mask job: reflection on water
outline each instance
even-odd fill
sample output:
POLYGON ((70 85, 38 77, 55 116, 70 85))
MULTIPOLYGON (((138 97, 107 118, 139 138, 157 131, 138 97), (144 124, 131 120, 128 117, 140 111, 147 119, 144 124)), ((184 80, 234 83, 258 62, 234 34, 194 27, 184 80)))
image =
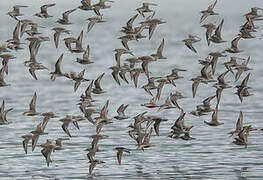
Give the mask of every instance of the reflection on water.
MULTIPOLYGON (((95 63, 83 66, 73 61, 82 55, 68 52, 62 39, 69 36, 61 33, 59 48, 55 50, 51 28, 61 25, 55 23, 62 12, 80 5, 79 1, 66 1, 58 0, 55 7, 50 8, 49 12, 53 17, 49 19, 40 19, 31 15, 39 11, 39 6, 47 2, 30 1, 22 2, 30 7, 21 9, 25 19, 31 19, 44 27, 39 29, 43 36, 48 36, 52 41, 42 43, 37 57, 50 71, 37 71, 38 82, 34 80, 22 63, 29 58, 28 43, 23 36, 21 41, 27 43, 20 45, 25 49, 11 52, 16 58, 9 61, 9 73, 5 80, 12 86, 0 88, 0 101, 5 100, 6 106, 15 108, 8 115, 9 125, 0 126, 1 135, 0 154, 0 179, 128 179, 199 179, 260 179, 263 175, 263 163, 259 162, 262 155, 262 131, 251 131, 249 138, 251 144, 246 148, 232 144, 233 138, 228 137, 227 133, 233 130, 240 110, 244 112, 244 125, 251 124, 258 128, 263 128, 262 113, 263 103, 262 67, 263 69, 262 54, 263 41, 257 38, 252 40, 242 40, 239 47, 246 51, 239 56, 246 58, 251 55, 251 78, 249 82, 254 95, 247 98, 241 104, 233 89, 228 89, 223 92, 218 117, 225 124, 218 127, 209 127, 204 124, 204 120, 209 121, 212 115, 197 117, 188 114, 205 98, 214 94, 215 88, 201 84, 198 90, 196 99, 192 99, 191 83, 190 79, 200 74, 201 67, 198 63, 198 59, 204 59, 210 51, 222 51, 230 46, 230 41, 237 35, 239 27, 245 22, 244 14, 250 11, 250 7, 263 6, 257 1, 241 0, 237 7, 234 0, 222 0, 216 5, 216 10, 221 15, 208 18, 217 25, 223 17, 226 20, 221 34, 228 42, 216 45, 212 43, 208 49, 205 39, 205 30, 199 25, 200 11, 206 8, 211 1, 206 0, 198 1, 176 1, 170 0, 162 1, 152 0, 160 6, 155 7, 156 17, 164 19, 167 23, 156 28, 151 40, 145 39, 129 42, 129 46, 136 57, 149 55, 155 52, 162 39, 166 39, 163 55, 169 58, 148 65, 152 76, 165 76, 175 67, 187 69, 183 74, 184 78, 176 81, 176 88, 169 86, 164 87, 159 104, 163 103, 170 92, 181 91, 186 98, 177 101, 187 113, 185 119, 187 125, 194 125, 190 135, 197 139, 190 141, 174 140, 167 137, 175 121, 181 112, 177 109, 164 110, 159 112, 154 109, 147 109, 139 105, 150 101, 144 90, 140 87, 148 82, 144 75, 139 77, 138 88, 134 88, 133 82, 127 77, 129 84, 122 81, 120 87, 113 79, 109 67, 115 65, 113 49, 123 47, 117 38, 122 35, 119 29, 136 13, 135 9, 141 5, 142 1, 115 1, 110 9, 103 10, 106 23, 96 24, 90 32, 86 34, 88 23, 86 19, 92 16, 94 12, 74 11, 70 17, 73 24, 64 27, 71 31, 72 36, 77 36, 82 29, 84 30, 83 48, 89 44, 91 49, 90 58, 95 63), (28 154, 24 153, 21 136, 33 130, 43 118, 39 116, 27 117, 21 114, 28 109, 28 104, 34 92, 38 95, 36 108, 38 112, 54 111, 61 118, 69 114, 81 115, 77 104, 80 96, 88 86, 89 82, 83 82, 74 94, 72 82, 63 78, 57 78, 55 82, 51 82, 49 72, 53 71, 55 62, 63 52, 64 56, 61 68, 63 72, 80 72, 84 67, 86 79, 95 79, 105 71, 101 86, 107 93, 99 95, 93 95, 96 109, 100 109, 109 98, 109 117, 115 117, 117 108, 122 104, 129 104, 125 115, 132 117, 146 110, 148 115, 157 115, 169 120, 160 124, 160 136, 153 135, 151 142, 156 146, 141 151, 136 149, 136 144, 127 134, 129 124, 133 122, 132 118, 112 123, 103 128, 102 133, 110 136, 100 141, 100 151, 96 155, 96 159, 104 160, 106 164, 100 164, 95 167, 92 175, 88 175, 89 165, 85 149, 89 148, 92 140, 89 136, 95 134, 95 128, 87 121, 80 121, 80 130, 71 125, 69 129, 73 137, 63 143, 64 150, 58 151, 52 154, 52 164, 47 167, 39 145, 43 143, 48 139, 55 139, 59 137, 66 137, 57 118, 50 120, 45 131, 49 133, 40 137, 35 151, 31 153, 31 143, 29 143, 28 154), (195 34, 201 37, 202 41, 196 44, 197 54, 193 53, 185 47, 181 40, 186 38, 188 34, 195 34), (132 149, 131 154, 123 156, 122 165, 118 166, 115 149, 118 145, 132 149)), ((1 21, 0 34, 1 44, 12 36, 12 32, 16 22, 5 14, 16 4, 22 3, 18 0, 0 2, 1 21)), ((227 60, 219 59, 215 78, 224 71, 223 63, 227 60)), ((259 27, 257 35, 262 34, 263 22, 256 22, 259 27)), ((230 75, 226 80, 232 82, 234 78, 230 75)), ((144 19, 138 15, 137 24, 144 19)), ((128 54, 121 57, 128 58, 128 54)), ((211 106, 216 106, 214 101, 211 106)), ((244 73, 240 79, 244 79, 244 73)))

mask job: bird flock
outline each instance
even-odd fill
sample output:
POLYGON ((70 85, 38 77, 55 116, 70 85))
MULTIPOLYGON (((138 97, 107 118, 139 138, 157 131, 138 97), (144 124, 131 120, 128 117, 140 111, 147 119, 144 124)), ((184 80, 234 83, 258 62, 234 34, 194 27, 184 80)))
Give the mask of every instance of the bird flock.
MULTIPOLYGON (((175 121, 167 138, 180 139, 187 141, 196 139, 189 134, 194 125, 185 125, 185 118, 187 114, 179 102, 185 98, 176 85, 176 80, 184 78, 181 74, 186 73, 187 69, 179 68, 173 68, 170 74, 163 76, 154 76, 149 67, 151 63, 161 63, 169 58, 163 54, 166 39, 160 39, 160 46, 149 55, 135 56, 136 52, 129 47, 129 42, 134 41, 139 44, 142 38, 151 41, 157 27, 161 28, 167 22, 161 18, 157 18, 157 13, 154 9, 158 4, 145 2, 136 11, 121 29, 122 36, 118 38, 121 42, 119 48, 113 50, 115 57, 115 66, 108 67, 111 71, 112 83, 117 83, 120 87, 125 83, 131 88, 143 88, 145 94, 150 100, 139 105, 143 111, 131 117, 125 114, 126 109, 129 109, 129 104, 121 104, 117 110, 117 115, 109 115, 108 110, 110 103, 110 99, 106 100, 105 104, 96 104, 96 97, 107 93, 100 84, 106 72, 101 72, 97 79, 86 79, 85 70, 92 63, 97 63, 90 60, 90 44, 83 48, 83 37, 88 36, 90 31, 96 28, 96 24, 105 22, 103 10, 111 7, 112 0, 100 0, 97 4, 89 0, 81 0, 80 5, 65 12, 56 22, 61 26, 52 27, 54 46, 56 50, 63 40, 68 52, 79 54, 75 61, 83 66, 83 70, 79 72, 62 72, 64 52, 59 56, 55 64, 55 70, 49 73, 51 82, 61 77, 74 82, 74 93, 78 90, 80 84, 89 82, 85 91, 81 94, 77 106, 82 114, 74 115, 69 114, 62 118, 57 116, 57 112, 38 112, 36 108, 37 102, 37 92, 34 93, 29 105, 29 110, 24 112, 23 116, 34 116, 43 117, 34 130, 25 133, 22 137, 22 143, 25 154, 28 154, 28 145, 31 140, 32 153, 37 146, 42 148, 41 153, 44 157, 48 167, 52 163, 51 154, 62 149, 62 142, 77 138, 71 135, 69 128, 72 124, 77 129, 81 129, 80 122, 88 120, 96 133, 90 136, 92 140, 90 148, 86 149, 89 166, 89 175, 97 165, 105 162, 95 158, 97 153, 100 153, 99 142, 103 139, 111 140, 109 136, 104 134, 103 128, 109 124, 124 121, 131 121, 127 129, 127 136, 134 140, 136 148, 132 149, 120 146, 115 147, 117 155, 117 163, 121 166, 123 153, 129 153, 154 147, 150 140, 154 132, 157 137, 162 133, 159 129, 161 123, 169 121, 175 121), (78 37, 72 37, 67 27, 72 24, 68 17, 76 11, 94 11, 94 16, 87 18, 88 24, 87 29, 80 30, 78 37), (38 140, 42 135, 49 134, 44 130, 51 118, 57 119, 61 123, 61 128, 65 133, 65 137, 58 137, 55 141, 47 138, 45 143, 38 145, 38 140), (166 110, 180 112, 179 118, 169 119, 147 113, 149 108, 155 108, 157 113, 166 110), (162 104, 158 102, 161 98, 163 89, 168 86, 171 91, 162 104), (145 84, 139 84, 141 75, 149 81, 145 84), (60 36, 63 32, 67 37, 62 40, 60 36), (130 56, 124 60, 123 55, 130 56)), ((241 103, 248 97, 252 95, 249 80, 251 75, 249 64, 252 57, 241 57, 243 50, 239 49, 238 44, 240 40, 244 43, 246 39, 254 38, 258 28, 256 22, 263 19, 259 12, 262 8, 254 7, 245 15, 246 21, 241 27, 237 36, 232 39, 230 47, 221 52, 217 51, 210 52, 204 60, 198 60, 202 67, 199 76, 191 78, 193 99, 198 96, 198 85, 215 88, 214 94, 204 99, 202 104, 197 105, 195 110, 188 113, 195 116, 208 116, 212 111, 211 121, 204 121, 204 125, 215 126, 224 125, 218 119, 218 112, 220 108, 221 97, 228 88, 236 88, 235 94, 239 97, 241 103), (231 59, 223 63, 226 70, 215 79, 216 69, 218 60, 222 61, 228 58, 231 59), (225 82, 225 76, 234 76, 234 82, 225 82), (238 84, 243 73, 246 74, 244 79, 238 84), (211 106, 210 101, 216 101, 215 107, 211 106)), ((28 69, 29 74, 28 78, 41 81, 37 76, 37 71, 42 70, 50 71, 37 58, 40 45, 53 41, 47 36, 43 36, 38 30, 41 26, 29 19, 24 19, 20 11, 26 11, 27 6, 16 5, 7 13, 16 23, 12 38, 5 41, 0 48, 0 56, 2 60, 2 66, 0 72, 0 87, 8 89, 12 84, 5 83, 5 76, 9 76, 8 67, 8 62, 16 57, 12 55, 13 51, 23 51, 23 46, 28 44, 30 59, 24 62, 24 66, 28 69)), ((217 0, 205 10, 201 11, 200 26, 206 29, 205 36, 208 48, 211 43, 228 43, 222 34, 224 30, 224 19, 220 19, 220 24, 215 24, 209 21, 209 16, 216 16, 220 15, 215 10, 217 0)), ((247 148, 250 143, 248 139, 250 131, 258 130, 250 125, 243 125, 243 111, 237 115, 236 129, 228 133, 234 138, 233 143, 247 148)), ((187 38, 180 42, 190 49, 189 53, 198 53, 198 49, 193 45, 203 40, 198 35, 189 34, 187 38)), ((7 115, 14 108, 5 109, 6 103, 3 96, 0 112, 0 125, 9 125, 7 115)), ((40 6, 40 12, 33 14, 39 18, 49 18, 54 17, 48 13, 48 8, 55 8, 56 2, 40 6)))

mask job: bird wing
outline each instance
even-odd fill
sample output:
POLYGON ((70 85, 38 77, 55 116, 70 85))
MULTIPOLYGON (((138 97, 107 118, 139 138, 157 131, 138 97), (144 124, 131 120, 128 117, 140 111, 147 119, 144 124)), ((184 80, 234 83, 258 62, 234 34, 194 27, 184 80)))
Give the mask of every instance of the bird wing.
POLYGON ((35 111, 36 102, 37 96, 36 92, 35 92, 31 101, 29 105, 30 112, 31 111, 35 111))
POLYGON ((195 97, 199 83, 201 82, 197 81, 194 81, 192 85, 192 89, 193 99, 195 97))
POLYGON ((237 123, 236 124, 236 129, 237 131, 241 131, 243 128, 243 113, 241 110, 239 116, 237 123))
POLYGON ((216 34, 217 38, 221 40, 222 39, 221 34, 222 27, 224 22, 224 20, 223 18, 220 24, 219 24, 215 31, 215 36, 216 34))
POLYGON ((162 39, 162 41, 160 45, 157 50, 157 55, 161 57, 162 55, 163 50, 164 46, 164 39, 162 39))
POLYGON ((62 74, 61 69, 61 63, 63 58, 63 54, 61 54, 61 55, 57 61, 55 65, 55 73, 59 73, 62 74))
POLYGON ((119 165, 121 165, 121 161, 123 152, 122 150, 118 150, 117 153, 117 158, 119 165))
POLYGON ((90 48, 88 44, 85 52, 84 51, 83 58, 85 60, 89 60, 90 50, 90 48))
POLYGON ((149 40, 150 40, 152 36, 155 29, 156 29, 157 25, 155 22, 154 24, 150 24, 149 29, 149 40))
POLYGON ((95 88, 100 89, 102 89, 100 85, 101 80, 103 77, 105 73, 102 73, 95 81, 95 88))

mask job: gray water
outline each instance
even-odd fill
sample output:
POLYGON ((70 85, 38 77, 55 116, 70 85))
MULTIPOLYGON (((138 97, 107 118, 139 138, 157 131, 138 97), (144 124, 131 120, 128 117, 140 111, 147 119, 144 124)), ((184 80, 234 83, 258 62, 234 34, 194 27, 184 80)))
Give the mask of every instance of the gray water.
MULTIPOLYGON (((164 110, 158 113, 156 109, 143 108, 140 104, 148 102, 150 98, 142 88, 135 88, 132 81, 129 85, 121 81, 121 87, 114 81, 108 68, 115 64, 113 49, 123 47, 117 38, 122 35, 119 31, 129 18, 136 14, 135 9, 141 5, 142 1, 126 0, 116 0, 110 9, 102 10, 106 23, 96 24, 90 32, 86 34, 88 23, 86 19, 93 16, 93 12, 76 11, 71 14, 70 19, 74 24, 65 27, 70 30, 73 36, 77 36, 83 28, 84 32, 83 48, 89 43, 91 50, 91 58, 95 63, 85 66, 73 62, 82 54, 71 54, 66 48, 62 39, 69 36, 62 33, 60 40, 59 48, 55 49, 51 28, 55 26, 62 26, 55 22, 64 11, 77 7, 80 1, 68 1, 58 0, 55 7, 51 7, 48 12, 55 17, 47 19, 41 19, 32 15, 38 12, 41 5, 55 1, 38 1, 28 0, 22 2, 29 8, 20 8, 24 18, 31 19, 46 28, 39 28, 42 35, 50 37, 51 41, 42 43, 37 59, 50 69, 47 71, 36 71, 38 81, 34 80, 22 63, 29 59, 28 42, 24 40, 28 35, 24 35, 21 41, 26 43, 23 50, 11 51, 16 58, 9 61, 9 73, 5 80, 12 86, 0 88, 0 101, 5 100, 7 108, 15 108, 8 115, 8 121, 12 121, 10 125, 0 126, 0 179, 123 179, 262 179, 263 173, 262 131, 254 131, 250 133, 249 140, 251 144, 247 149, 242 146, 236 146, 227 133, 234 129, 240 110, 244 112, 244 124, 251 124, 258 129, 263 127, 262 115, 263 103, 263 65, 262 56, 263 40, 259 40, 263 27, 262 21, 256 23, 260 28, 256 34, 257 38, 250 40, 241 40, 239 46, 246 51, 238 56, 245 58, 251 56, 249 67, 253 68, 249 84, 254 95, 244 99, 242 105, 235 94, 234 88, 224 90, 220 104, 218 118, 224 125, 216 127, 206 126, 203 121, 211 119, 211 114, 199 118, 189 114, 204 98, 215 94, 215 89, 208 85, 199 85, 196 98, 192 99, 191 83, 190 79, 200 74, 201 67, 198 63, 198 59, 205 58, 211 51, 221 51, 230 46, 230 41, 238 34, 239 28, 245 21, 243 14, 249 12, 251 7, 262 6, 261 0, 220 0, 214 9, 221 15, 208 18, 206 22, 212 22, 218 24, 223 17, 225 21, 221 36, 228 42, 207 47, 205 39, 205 29, 199 25, 200 10, 204 10, 213 1, 205 0, 173 0, 151 1, 159 4, 155 8, 157 16, 168 22, 157 27, 151 40, 146 39, 130 42, 129 47, 136 56, 150 55, 155 52, 162 39, 165 38, 164 54, 168 59, 151 63, 149 67, 152 76, 161 76, 168 75, 173 67, 188 69, 184 74, 184 78, 176 81, 177 87, 165 86, 159 104, 163 103, 170 92, 181 91, 186 98, 178 101, 180 105, 187 113, 184 123, 195 126, 190 133, 196 140, 190 141, 176 140, 168 138, 170 128, 181 112, 177 109, 164 110), (154 114, 170 120, 160 125, 160 136, 153 135, 150 142, 156 145, 143 151, 136 150, 136 144, 128 135, 128 125, 133 122, 132 118, 121 121, 117 121, 104 127, 102 133, 110 137, 99 142, 101 152, 96 153, 96 158, 106 162, 96 166, 91 176, 88 173, 89 165, 85 149, 89 147, 92 139, 87 136, 95 134, 95 127, 87 121, 80 121, 80 131, 70 125, 70 131, 73 136, 70 140, 64 142, 64 150, 52 153, 52 164, 47 167, 39 145, 50 139, 67 136, 62 130, 59 118, 51 119, 46 129, 47 134, 40 137, 35 151, 31 153, 31 145, 29 145, 29 154, 25 154, 23 149, 21 136, 27 134, 44 118, 40 116, 28 117, 21 114, 28 109, 28 105, 34 93, 37 92, 37 112, 43 112, 54 111, 61 118, 69 114, 82 115, 77 105, 79 97, 90 83, 82 83, 77 92, 73 91, 73 82, 64 78, 57 78, 55 82, 51 82, 49 72, 54 71, 54 65, 61 53, 65 53, 62 65, 62 72, 72 71, 79 72, 84 68, 86 69, 85 77, 89 79, 96 79, 102 72, 106 73, 102 81, 102 87, 107 93, 93 96, 96 101, 95 108, 99 110, 109 99, 109 117, 115 116, 117 107, 122 104, 129 104, 126 114, 131 117, 147 110, 149 115, 154 114), (181 40, 186 38, 188 34, 194 34, 201 37, 203 41, 194 44, 199 54, 195 54, 185 47, 181 40), (121 167, 117 162, 115 147, 119 146, 134 149, 130 154, 124 154, 121 167)), ((20 0, 0 1, 0 36, 1 44, 12 37, 12 32, 16 22, 6 14, 15 4, 22 4, 20 0)), ((223 62, 229 60, 228 56, 219 60, 215 78, 224 71, 223 62)), ((143 74, 139 79, 139 87, 146 84, 147 80, 143 74)), ((230 74, 226 78, 233 86, 234 77, 230 74)), ((144 20, 140 15, 134 24, 144 20)), ((244 73, 237 84, 248 74, 244 73)), ((211 106, 215 106, 215 99, 211 106)), ((129 57, 125 55, 122 60, 129 57)))

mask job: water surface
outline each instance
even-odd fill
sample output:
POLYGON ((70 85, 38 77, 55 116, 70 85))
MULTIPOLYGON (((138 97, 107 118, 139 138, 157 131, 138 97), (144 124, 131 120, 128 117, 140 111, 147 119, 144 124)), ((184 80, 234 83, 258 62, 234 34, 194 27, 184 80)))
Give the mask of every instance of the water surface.
MULTIPOLYGON (((73 24, 65 27, 70 30, 73 36, 77 36, 84 29, 83 48, 90 44, 91 52, 91 58, 95 63, 87 66, 83 66, 73 61, 82 54, 72 54, 66 49, 62 40, 60 40, 59 48, 55 49, 51 27, 60 26, 56 21, 64 11, 80 6, 80 1, 68 1, 58 0, 56 5, 47 11, 54 17, 47 19, 41 19, 32 15, 38 12, 41 5, 55 1, 45 1, 39 2, 30 0, 22 2, 30 7, 21 9, 24 18, 31 19, 46 28, 39 28, 42 35, 50 37, 51 41, 41 44, 37 59, 50 69, 47 71, 36 71, 38 81, 33 80, 23 62, 29 59, 28 42, 24 40, 28 35, 24 35, 21 41, 26 43, 23 50, 11 52, 17 58, 9 61, 9 74, 6 78, 6 82, 12 85, 8 87, 0 88, 0 101, 5 100, 7 108, 15 108, 8 115, 8 120, 13 122, 6 126, 0 126, 1 135, 0 140, 0 179, 87 179, 91 178, 106 179, 241 179, 259 179, 263 176, 262 149, 262 131, 255 131, 250 133, 249 140, 252 144, 246 148, 232 144, 233 139, 226 134, 234 128, 240 109, 244 114, 244 124, 251 124, 258 128, 262 128, 263 91, 262 78, 263 67, 262 54, 263 41, 258 38, 262 34, 262 22, 255 23, 261 27, 256 34, 257 38, 252 40, 241 40, 239 46, 246 51, 238 56, 245 58, 251 56, 249 67, 253 68, 249 84, 254 95, 244 99, 242 105, 235 94, 234 88, 224 90, 219 108, 219 120, 225 124, 217 127, 209 127, 204 124, 204 120, 210 120, 211 114, 199 118, 188 114, 205 98, 215 94, 215 89, 210 85, 200 85, 196 97, 192 99, 191 83, 190 79, 200 74, 201 67, 198 63, 198 59, 205 58, 211 51, 221 51, 230 46, 230 41, 238 34, 240 25, 244 24, 245 20, 244 14, 250 11, 251 7, 259 6, 263 3, 258 0, 239 0, 223 0, 219 1, 215 9, 221 15, 208 18, 206 22, 220 23, 221 19, 225 19, 222 35, 228 42, 221 44, 212 44, 208 48, 205 39, 205 29, 199 25, 200 11, 206 8, 211 2, 207 0, 194 1, 175 0, 151 1, 159 4, 156 9, 156 17, 161 18, 167 22, 156 29, 151 40, 145 39, 128 43, 135 56, 141 56, 153 54, 164 37, 165 41, 164 55, 169 58, 152 63, 149 66, 152 76, 164 76, 169 74, 172 68, 177 67, 187 69, 183 79, 176 81, 177 87, 165 86, 161 98, 158 104, 162 104, 170 93, 177 90, 183 92, 185 99, 179 100, 179 104, 187 113, 185 120, 186 125, 193 125, 192 134, 196 139, 192 141, 174 140, 167 137, 171 126, 180 114, 179 109, 164 110, 158 113, 156 109, 150 110, 139 105, 149 101, 150 97, 142 88, 134 88, 133 83, 127 84, 121 81, 121 87, 114 81, 108 68, 115 64, 113 49, 122 47, 120 42, 117 38, 122 35, 120 30, 129 18, 136 14, 135 9, 141 5, 143 1, 127 0, 123 1, 117 0, 112 4, 112 8, 103 10, 106 22, 95 25, 87 35, 88 18, 93 16, 93 12, 75 11, 70 18, 73 24), (95 128, 87 121, 80 122, 80 131, 70 125, 70 131, 73 137, 64 143, 64 150, 53 152, 52 157, 53 163, 47 167, 38 145, 33 153, 29 144, 29 153, 25 155, 22 145, 22 140, 21 136, 32 131, 41 120, 42 116, 26 117, 21 114, 28 109, 28 105, 34 93, 37 92, 37 111, 42 112, 53 111, 62 117, 68 114, 81 114, 77 104, 80 96, 85 90, 89 83, 82 83, 77 92, 73 92, 73 82, 59 77, 54 83, 50 79, 49 71, 53 71, 55 62, 63 52, 62 72, 74 71, 79 73, 84 67, 86 71, 85 78, 94 79, 104 72, 106 73, 102 81, 102 87, 108 92, 101 95, 94 95, 95 103, 95 108, 100 109, 109 99, 109 117, 115 116, 117 107, 122 104, 129 104, 126 114, 132 117, 147 110, 149 114, 157 115, 170 120, 161 124, 159 137, 154 135, 151 140, 155 146, 144 151, 137 151, 135 141, 129 138, 127 127, 134 119, 117 121, 103 128, 102 133, 109 135, 109 139, 99 141, 101 152, 96 153, 96 159, 105 160, 105 164, 98 165, 94 170, 92 176, 88 175, 89 163, 84 150, 90 146, 91 140, 88 136, 95 134, 95 128), (181 41, 189 34, 194 34, 201 37, 202 41, 196 44, 197 54, 192 53, 181 41), (122 146, 135 150, 130 154, 124 154, 121 167, 117 163, 115 147, 122 146)), ((15 4, 21 4, 20 0, 0 1, 0 37, 1 43, 10 38, 16 22, 6 14, 15 4)), ((51 119, 46 129, 49 135, 44 135, 39 138, 39 145, 47 140, 66 136, 61 127, 61 123, 57 119, 51 119)), ((219 59, 215 77, 225 71, 223 63, 230 58, 219 59)), ((146 84, 147 80, 143 74, 139 79, 139 87, 146 84)), ((230 74, 225 78, 233 84, 234 77, 230 74)), ((139 16, 135 22, 136 26, 143 18, 139 16)), ((247 73, 243 73, 238 83, 245 77, 247 73)), ((69 36, 62 33, 61 39, 69 36)), ((125 55, 122 60, 129 57, 125 55)), ((213 101, 212 106, 217 102, 213 101)))

